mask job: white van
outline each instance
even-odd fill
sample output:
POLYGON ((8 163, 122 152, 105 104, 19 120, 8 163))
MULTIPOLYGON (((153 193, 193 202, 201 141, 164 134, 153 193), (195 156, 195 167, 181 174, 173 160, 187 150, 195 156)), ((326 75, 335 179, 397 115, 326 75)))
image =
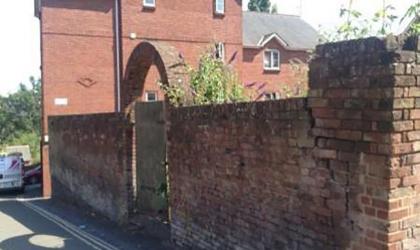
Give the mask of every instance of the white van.
POLYGON ((24 175, 24 165, 22 156, 19 154, 11 154, 7 155, 0 155, 0 191, 5 190, 18 190, 23 192, 25 187, 23 179, 24 175))
POLYGON ((32 160, 31 153, 29 145, 16 145, 14 146, 6 146, 5 151, 6 154, 10 154, 19 153, 21 154, 26 166, 30 165, 32 164, 32 160))

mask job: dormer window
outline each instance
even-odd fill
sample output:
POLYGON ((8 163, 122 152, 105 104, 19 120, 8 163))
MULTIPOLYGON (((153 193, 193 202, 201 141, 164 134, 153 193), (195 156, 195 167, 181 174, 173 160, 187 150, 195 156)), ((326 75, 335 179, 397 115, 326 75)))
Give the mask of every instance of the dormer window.
POLYGON ((214 0, 214 4, 215 14, 222 15, 225 13, 225 0, 214 0))
POLYGON ((156 6, 156 0, 143 0, 143 6, 149 8, 155 8, 156 6))

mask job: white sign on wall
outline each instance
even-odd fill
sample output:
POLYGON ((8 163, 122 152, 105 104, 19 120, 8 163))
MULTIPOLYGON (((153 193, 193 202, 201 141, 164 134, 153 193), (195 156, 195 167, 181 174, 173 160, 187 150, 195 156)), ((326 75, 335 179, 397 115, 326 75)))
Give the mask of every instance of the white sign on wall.
POLYGON ((55 98, 54 100, 54 104, 57 106, 67 106, 68 104, 68 98, 55 98))

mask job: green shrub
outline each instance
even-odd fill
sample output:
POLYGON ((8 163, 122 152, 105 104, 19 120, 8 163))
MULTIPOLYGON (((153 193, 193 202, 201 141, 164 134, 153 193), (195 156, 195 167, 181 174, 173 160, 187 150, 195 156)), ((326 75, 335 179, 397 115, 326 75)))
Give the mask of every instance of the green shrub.
POLYGON ((196 69, 190 66, 186 66, 186 70, 188 73, 189 83, 187 87, 177 86, 161 86, 167 97, 171 103, 176 106, 197 105, 215 104, 236 102, 245 101, 249 99, 246 95, 243 85, 240 82, 236 73, 230 65, 224 64, 222 60, 215 58, 211 50, 207 50, 200 58, 199 67, 196 69))
POLYGON ((0 96, 0 151, 4 149, 7 145, 29 145, 31 150, 33 161, 38 163, 40 160, 40 142, 41 106, 41 80, 32 77, 29 79, 31 87, 27 87, 27 85, 21 84, 18 90, 15 92, 6 96, 0 96))

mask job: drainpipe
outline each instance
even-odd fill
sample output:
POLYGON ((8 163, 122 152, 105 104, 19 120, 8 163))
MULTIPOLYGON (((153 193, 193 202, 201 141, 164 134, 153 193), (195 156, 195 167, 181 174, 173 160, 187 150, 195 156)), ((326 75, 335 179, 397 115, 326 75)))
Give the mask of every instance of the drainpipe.
POLYGON ((120 17, 121 15, 120 0, 115 0, 114 11, 115 39, 115 50, 116 82, 116 88, 117 96, 116 94, 117 101, 116 99, 117 104, 116 106, 117 112, 121 112, 121 78, 122 74, 121 61, 121 42, 120 17))

